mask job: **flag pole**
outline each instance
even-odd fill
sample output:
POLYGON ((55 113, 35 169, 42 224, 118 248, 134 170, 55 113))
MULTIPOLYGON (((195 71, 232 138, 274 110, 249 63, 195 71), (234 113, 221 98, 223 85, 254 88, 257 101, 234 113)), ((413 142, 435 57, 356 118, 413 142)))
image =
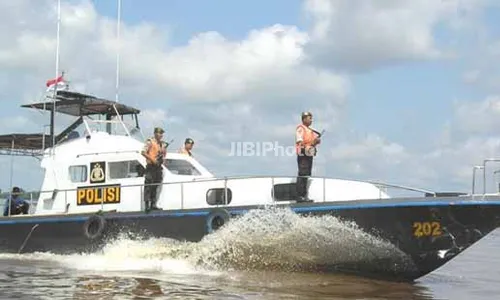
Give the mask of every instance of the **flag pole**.
MULTIPOLYGON (((58 0, 57 7, 57 26, 56 49, 56 64, 55 71, 56 75, 55 78, 57 79, 59 76, 59 62, 60 34, 61 12, 61 0, 58 0)), ((55 114, 56 108, 55 110, 56 105, 57 89, 58 82, 55 83, 54 89, 54 93, 52 101, 52 109, 50 119, 50 132, 52 143, 51 142, 52 151, 54 154, 55 138, 55 133, 54 135, 55 127, 55 114)))
POLYGON ((121 13, 121 0, 118 0, 117 3, 117 45, 116 66, 116 76, 115 97, 115 102, 118 102, 119 98, 119 80, 120 70, 119 66, 120 62, 120 50, 121 46, 120 39, 120 33, 121 13))

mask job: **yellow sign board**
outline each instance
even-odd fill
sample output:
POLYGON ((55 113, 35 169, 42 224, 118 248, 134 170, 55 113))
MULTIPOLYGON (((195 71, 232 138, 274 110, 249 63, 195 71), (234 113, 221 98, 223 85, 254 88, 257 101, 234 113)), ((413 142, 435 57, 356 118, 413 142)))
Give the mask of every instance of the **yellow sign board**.
POLYGON ((89 205, 112 204, 116 204, 120 203, 121 199, 121 189, 119 184, 117 185, 107 185, 97 186, 79 187, 77 190, 77 205, 89 205))

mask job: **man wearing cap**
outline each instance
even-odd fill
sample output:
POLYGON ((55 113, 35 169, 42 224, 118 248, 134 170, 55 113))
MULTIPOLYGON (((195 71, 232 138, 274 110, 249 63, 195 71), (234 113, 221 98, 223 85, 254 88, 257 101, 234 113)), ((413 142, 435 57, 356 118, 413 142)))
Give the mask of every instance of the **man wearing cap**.
POLYGON ((21 191, 19 187, 13 187, 11 194, 11 196, 5 202, 5 206, 3 215, 5 216, 14 215, 24 214, 28 214, 29 208, 29 203, 23 199, 20 195, 21 191))
POLYGON ((162 167, 166 153, 167 144, 162 141, 164 131, 162 128, 156 127, 154 130, 154 137, 149 138, 145 143, 143 151, 141 153, 146 159, 147 163, 145 171, 145 185, 144 199, 146 207, 146 211, 160 209, 156 206, 157 198, 157 190, 163 179, 163 171, 162 167))
POLYGON ((297 126, 295 135, 298 170, 298 176, 296 184, 298 202, 309 202, 313 200, 308 199, 307 192, 308 177, 311 176, 313 160, 313 158, 316 154, 316 146, 321 142, 318 134, 310 128, 312 121, 312 114, 309 112, 302 112, 302 123, 297 126))
POLYGON ((191 156, 192 156, 192 152, 191 152, 194 145, 194 140, 190 138, 186 138, 184 145, 184 146, 179 149, 179 153, 184 154, 191 156))

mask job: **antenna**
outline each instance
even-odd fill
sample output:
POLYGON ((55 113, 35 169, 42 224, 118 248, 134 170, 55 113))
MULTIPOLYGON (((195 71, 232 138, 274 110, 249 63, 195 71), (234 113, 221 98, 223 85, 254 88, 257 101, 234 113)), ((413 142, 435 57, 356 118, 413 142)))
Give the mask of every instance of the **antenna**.
MULTIPOLYGON (((58 0, 57 15, 57 27, 56 50, 56 72, 55 70, 56 75, 55 78, 57 79, 59 76, 59 58, 60 38, 60 34, 61 12, 61 0, 58 0)), ((50 118, 50 133, 52 141, 51 145, 52 149, 53 153, 54 152, 55 140, 54 128, 55 122, 55 118, 57 90, 57 83, 58 85, 57 81, 54 87, 53 104, 51 113, 50 118)))
POLYGON ((117 45, 116 66, 116 75, 115 98, 115 102, 118 102, 119 96, 119 74, 120 68, 119 70, 120 56, 120 47, 121 49, 120 40, 120 33, 121 13, 121 0, 118 0, 117 5, 118 3, 117 12, 117 45))

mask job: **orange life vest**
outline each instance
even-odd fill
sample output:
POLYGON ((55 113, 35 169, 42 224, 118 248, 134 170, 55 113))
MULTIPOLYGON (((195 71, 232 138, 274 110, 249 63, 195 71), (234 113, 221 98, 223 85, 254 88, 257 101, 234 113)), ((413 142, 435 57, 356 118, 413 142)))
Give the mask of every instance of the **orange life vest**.
MULTIPOLYGON (((309 151, 310 148, 313 147, 313 143, 316 137, 316 134, 308 127, 303 124, 299 124, 296 129, 296 131, 297 135, 301 135, 302 137, 302 144, 306 151, 309 151)), ((298 144, 296 144, 296 152, 299 156, 301 153, 301 146, 298 144)))
MULTIPOLYGON (((148 156, 154 157, 157 158, 160 154, 160 152, 163 158, 163 151, 162 146, 160 143, 159 144, 155 138, 152 138, 150 139, 151 143, 148 152, 148 156)), ((148 157, 148 163, 153 163, 148 157)))

